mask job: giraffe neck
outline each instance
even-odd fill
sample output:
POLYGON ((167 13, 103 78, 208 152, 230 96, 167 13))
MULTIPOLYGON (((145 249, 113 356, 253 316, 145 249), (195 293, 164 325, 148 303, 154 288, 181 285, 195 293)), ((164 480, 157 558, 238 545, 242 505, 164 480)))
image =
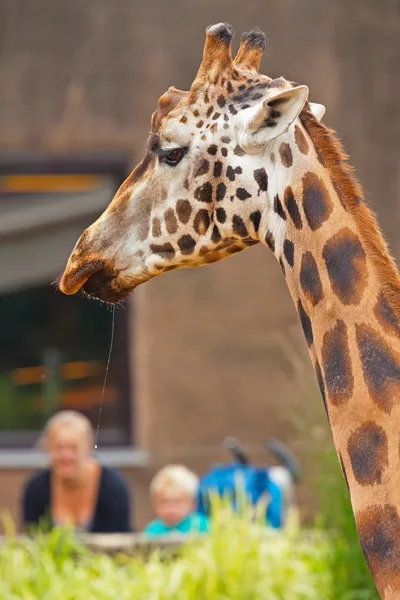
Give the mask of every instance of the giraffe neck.
POLYGON ((373 216, 362 200, 361 188, 353 177, 338 142, 330 131, 306 114, 301 120, 309 142, 315 150, 314 163, 305 157, 292 179, 290 189, 280 190, 288 214, 285 235, 280 248, 275 250, 285 274, 289 289, 296 305, 327 412, 335 446, 349 490, 361 545, 381 597, 387 600, 400 596, 400 279, 373 216))

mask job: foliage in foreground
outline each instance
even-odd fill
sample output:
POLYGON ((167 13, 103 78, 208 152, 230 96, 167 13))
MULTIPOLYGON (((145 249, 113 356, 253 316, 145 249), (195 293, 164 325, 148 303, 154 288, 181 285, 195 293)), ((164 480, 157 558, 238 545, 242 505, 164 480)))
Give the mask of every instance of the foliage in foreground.
POLYGON ((338 590, 337 577, 342 577, 347 566, 336 572, 341 560, 349 558, 348 554, 335 557, 335 552, 341 552, 340 535, 330 536, 317 529, 305 533, 294 522, 283 533, 270 530, 251 521, 245 508, 236 514, 221 505, 215 513, 213 531, 202 539, 189 541, 179 552, 179 557, 172 558, 158 551, 153 553, 149 560, 120 556, 112 557, 100 554, 93 554, 81 547, 69 532, 59 530, 22 541, 10 538, 0 553, 0 598, 7 600, 130 600, 136 599, 151 600, 264 600, 340 600, 360 599, 369 600, 376 598, 362 585, 356 590, 338 590))
POLYGON ((121 556, 113 557, 91 553, 79 547, 69 533, 55 530, 34 540, 19 541, 10 539, 0 553, 0 598, 7 600, 107 600, 111 599, 188 600, 224 600, 263 599, 308 600, 330 598, 331 574, 325 567, 330 544, 322 536, 311 541, 295 527, 282 534, 267 529, 225 510, 216 519, 212 533, 201 540, 194 540, 183 547, 178 558, 172 559, 155 552, 148 561, 121 556))

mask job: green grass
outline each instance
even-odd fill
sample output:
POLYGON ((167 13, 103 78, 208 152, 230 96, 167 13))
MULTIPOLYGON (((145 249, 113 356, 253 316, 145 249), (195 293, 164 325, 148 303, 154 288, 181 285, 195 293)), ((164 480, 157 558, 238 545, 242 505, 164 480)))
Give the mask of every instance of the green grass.
POLYGON ((212 532, 201 538, 189 540, 174 557, 162 551, 154 551, 148 559, 123 555, 112 556, 92 553, 82 547, 70 532, 56 529, 47 534, 39 534, 33 538, 21 540, 14 537, 11 523, 4 523, 9 535, 4 547, 0 549, 0 600, 262 600, 380 600, 365 562, 359 544, 346 486, 332 448, 317 459, 321 480, 319 485, 320 515, 313 527, 305 529, 298 525, 296 515, 284 532, 276 532, 253 520, 251 511, 242 498, 238 514, 232 512, 223 501, 214 499, 214 515, 212 532))
POLYGON ((370 599, 379 597, 368 594, 363 581, 347 576, 350 569, 348 561, 352 556, 340 535, 331 536, 318 529, 303 531, 294 520, 284 533, 269 530, 251 521, 246 507, 237 515, 221 504, 216 508, 214 525, 211 533, 200 540, 192 540, 179 550, 177 558, 156 550, 149 559, 93 554, 81 547, 69 532, 55 529, 49 534, 40 534, 34 539, 18 540, 10 536, 0 554, 0 598, 6 600, 135 600, 203 600, 331 600, 370 599), (344 586, 337 587, 337 579, 342 579, 344 586))
POLYGON ((0 598, 7 600, 109 600, 113 599, 186 600, 229 600, 274 599, 297 600, 329 599, 332 585, 332 575, 325 567, 330 544, 322 535, 312 541, 294 525, 284 534, 269 531, 264 527, 250 522, 246 516, 234 515, 227 509, 219 511, 211 534, 199 540, 189 541, 179 552, 178 557, 172 558, 155 551, 149 560, 119 556, 114 557, 90 553, 79 546, 69 532, 54 530, 49 534, 22 541, 10 538, 0 553, 0 598))

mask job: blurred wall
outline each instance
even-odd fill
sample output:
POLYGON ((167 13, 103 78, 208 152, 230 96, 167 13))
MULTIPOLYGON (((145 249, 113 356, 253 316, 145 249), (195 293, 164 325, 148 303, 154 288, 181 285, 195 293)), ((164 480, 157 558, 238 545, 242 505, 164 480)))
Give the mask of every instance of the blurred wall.
MULTIPOLYGON (((125 148, 139 161, 147 137, 150 116, 160 95, 171 85, 187 90, 201 61, 205 27, 212 22, 230 21, 236 30, 235 49, 241 32, 257 25, 268 33, 269 42, 261 70, 273 77, 281 75, 309 86, 312 100, 326 104, 325 122, 334 127, 343 141, 396 256, 400 258, 399 217, 400 156, 399 151, 400 84, 398 64, 400 49, 400 8, 397 0, 249 0, 242 2, 204 0, 196 3, 182 0, 136 2, 125 0, 0 0, 0 149, 35 148, 62 150, 81 148, 125 148)), ((183 460, 201 472, 217 455, 214 450, 207 453, 205 446, 219 444, 225 435, 236 435, 248 443, 260 443, 268 434, 280 437, 301 453, 308 476, 314 466, 307 450, 322 439, 330 440, 323 409, 294 308, 277 264, 267 250, 258 246, 228 260, 206 268, 169 273, 138 289, 133 295, 134 333, 132 340, 132 362, 136 375, 137 434, 141 445, 151 450, 155 467, 167 460, 183 460)), ((144 497, 150 471, 130 474, 143 500, 138 503, 137 516, 139 525, 150 513, 144 497)), ((312 491, 306 484, 299 493, 303 503, 309 507, 312 491)), ((262 452, 255 457, 264 460, 262 452)))

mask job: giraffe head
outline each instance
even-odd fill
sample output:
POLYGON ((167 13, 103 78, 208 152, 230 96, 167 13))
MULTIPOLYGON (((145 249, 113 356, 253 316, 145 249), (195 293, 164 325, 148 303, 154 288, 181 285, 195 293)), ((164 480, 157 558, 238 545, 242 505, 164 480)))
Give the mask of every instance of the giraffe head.
MULTIPOLYGON (((138 285, 169 270, 212 263, 267 239, 274 198, 274 178, 279 179, 282 165, 274 158, 285 134, 295 121, 307 102, 309 88, 292 84, 283 78, 273 79, 258 73, 266 38, 260 30, 254 30, 243 35, 239 50, 234 61, 231 55, 232 28, 225 24, 218 24, 207 28, 203 58, 196 77, 188 93, 171 87, 160 99, 157 110, 152 114, 150 134, 144 158, 122 185, 106 210, 80 237, 70 257, 60 283, 60 290, 70 295, 81 289, 87 294, 106 302, 117 302, 127 296, 138 285)), ((320 119, 324 109, 319 105, 309 105, 320 119)), ((289 147, 287 159, 291 160, 289 147)))

